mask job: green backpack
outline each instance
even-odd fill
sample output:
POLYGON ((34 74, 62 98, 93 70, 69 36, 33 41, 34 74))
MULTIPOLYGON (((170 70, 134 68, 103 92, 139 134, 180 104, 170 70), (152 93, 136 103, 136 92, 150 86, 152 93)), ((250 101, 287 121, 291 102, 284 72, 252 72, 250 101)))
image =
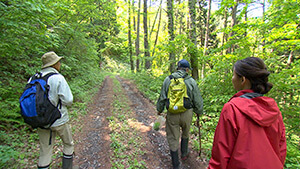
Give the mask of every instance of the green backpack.
POLYGON ((184 81, 185 79, 185 77, 175 78, 171 75, 169 76, 170 80, 170 84, 168 90, 167 98, 167 102, 166 107, 169 112, 174 113, 180 113, 184 112, 188 109, 192 108, 191 100, 190 99, 187 94, 187 87, 184 81))

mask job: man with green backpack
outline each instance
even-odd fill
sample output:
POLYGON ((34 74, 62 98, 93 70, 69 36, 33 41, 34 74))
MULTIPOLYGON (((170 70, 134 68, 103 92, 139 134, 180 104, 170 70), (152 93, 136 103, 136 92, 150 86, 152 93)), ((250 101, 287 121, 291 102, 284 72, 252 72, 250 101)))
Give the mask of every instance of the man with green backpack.
POLYGON ((188 61, 183 59, 178 62, 178 66, 177 71, 173 73, 169 76, 165 78, 161 91, 160 96, 157 102, 157 106, 158 116, 162 113, 166 106, 167 111, 166 122, 166 128, 167 138, 170 150, 172 161, 173 168, 175 169, 179 168, 180 164, 178 154, 180 134, 181 134, 181 159, 186 160, 189 154, 188 146, 190 126, 192 121, 193 113, 194 112, 199 115, 202 114, 203 108, 203 101, 196 81, 188 74, 191 69, 190 65, 188 61))

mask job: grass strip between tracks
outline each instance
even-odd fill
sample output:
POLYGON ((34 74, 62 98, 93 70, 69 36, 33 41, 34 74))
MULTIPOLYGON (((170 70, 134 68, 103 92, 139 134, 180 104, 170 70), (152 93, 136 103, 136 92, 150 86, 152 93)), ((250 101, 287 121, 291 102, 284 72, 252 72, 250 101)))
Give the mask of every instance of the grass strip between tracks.
POLYGON ((109 126, 111 130, 110 136, 111 140, 110 146, 113 151, 111 159, 112 168, 146 168, 145 163, 140 157, 145 153, 140 149, 144 144, 140 135, 139 134, 138 130, 129 124, 132 121, 138 121, 134 117, 130 108, 127 101, 127 97, 122 89, 120 82, 114 77, 112 77, 113 81, 113 92, 114 90, 112 116, 106 118, 109 120, 109 126))

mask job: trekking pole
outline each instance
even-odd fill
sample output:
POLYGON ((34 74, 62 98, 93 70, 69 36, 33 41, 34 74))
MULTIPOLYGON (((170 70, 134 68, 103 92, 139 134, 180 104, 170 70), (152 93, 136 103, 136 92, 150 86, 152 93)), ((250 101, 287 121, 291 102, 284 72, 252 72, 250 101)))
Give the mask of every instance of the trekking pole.
POLYGON ((199 114, 197 114, 197 123, 199 138, 199 148, 200 146, 199 155, 200 159, 201 157, 201 147, 202 149, 201 142, 201 138, 200 125, 199 114))

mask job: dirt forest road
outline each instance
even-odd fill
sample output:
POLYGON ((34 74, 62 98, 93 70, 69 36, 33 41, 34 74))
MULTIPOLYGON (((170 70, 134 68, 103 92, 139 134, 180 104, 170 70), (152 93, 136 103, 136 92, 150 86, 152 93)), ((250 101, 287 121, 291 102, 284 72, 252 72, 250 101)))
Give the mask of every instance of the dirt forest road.
MULTIPOLYGON (((81 126, 79 130, 74 133, 75 147, 75 155, 74 164, 81 169, 99 169, 122 168, 136 168, 159 169, 168 169, 172 168, 166 136, 164 127, 158 131, 152 130, 152 125, 157 117, 155 106, 139 92, 133 82, 122 78, 118 76, 113 77, 107 76, 104 81, 100 89, 89 106, 88 112, 77 121, 77 126, 81 126)), ((197 157, 197 153, 192 150, 188 160, 182 164, 182 169, 199 169, 206 168, 206 164, 201 163, 200 159, 197 157)))

